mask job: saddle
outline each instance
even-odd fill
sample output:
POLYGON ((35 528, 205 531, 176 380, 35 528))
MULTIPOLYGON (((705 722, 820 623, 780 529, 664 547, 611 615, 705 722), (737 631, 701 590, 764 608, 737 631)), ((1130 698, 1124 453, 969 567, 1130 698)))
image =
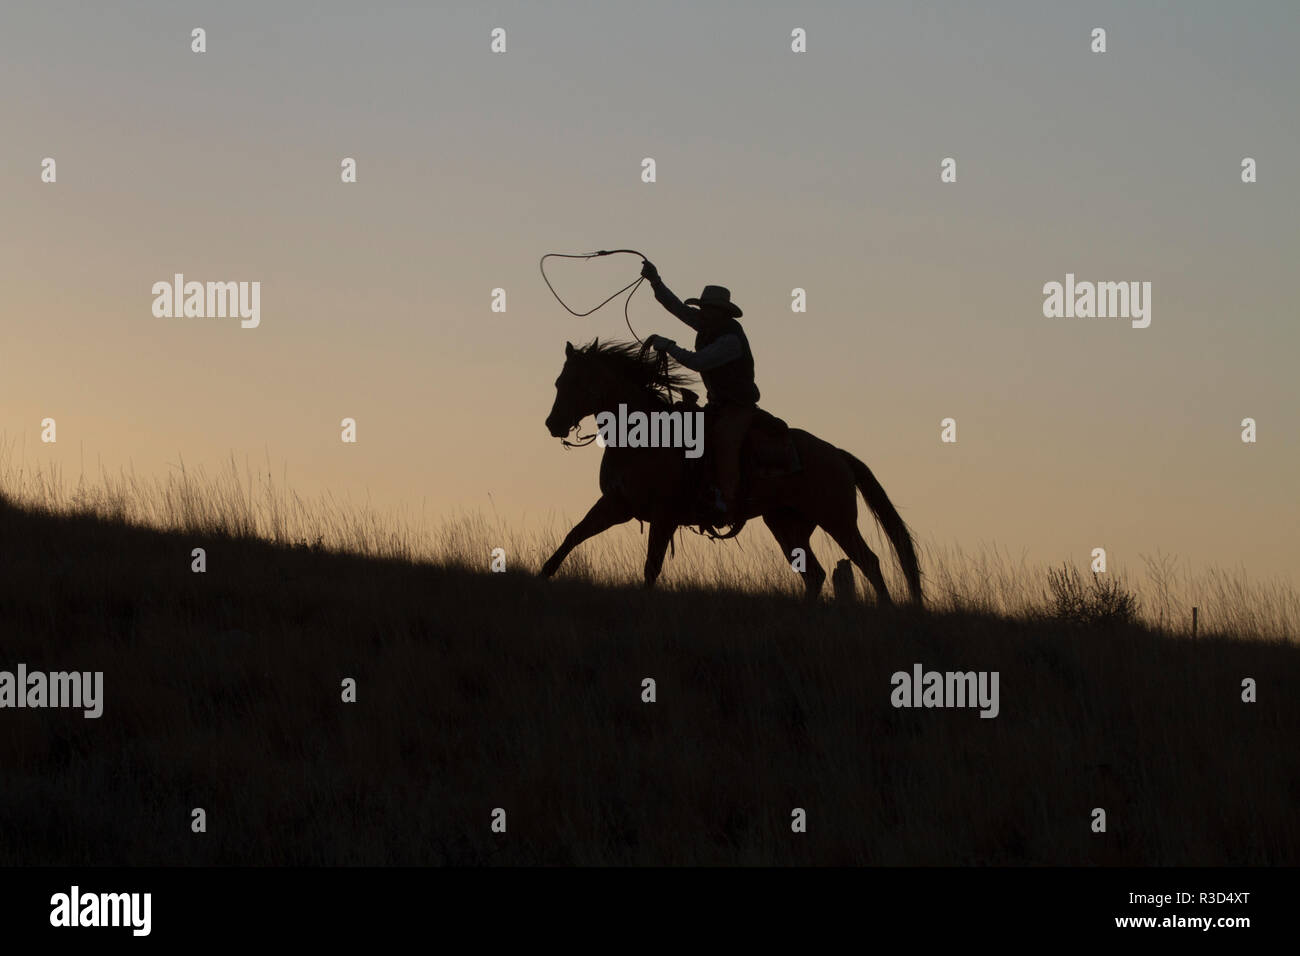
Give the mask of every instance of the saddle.
MULTIPOLYGON (((787 424, 784 420, 761 408, 757 409, 741 449, 740 458, 740 480, 736 499, 742 503, 749 500, 754 481, 781 477, 802 471, 802 465, 787 424)), ((742 519, 725 534, 721 534, 709 521, 712 503, 711 491, 713 468, 711 449, 706 442, 704 455, 690 463, 696 474, 691 482, 694 489, 694 508, 701 517, 693 523, 699 525, 701 532, 715 538, 730 538, 739 532, 746 522, 742 519)), ((673 406, 683 411, 698 411, 698 395, 689 389, 682 389, 682 398, 673 406)))
POLYGON ((742 477, 748 474, 757 477, 776 477, 800 471, 802 466, 791 436, 788 424, 782 419, 758 407, 741 452, 742 477))
MULTIPOLYGON (((756 407, 756 412, 741 449, 742 487, 746 476, 773 477, 796 473, 803 468, 790 434, 789 426, 785 421, 760 407, 756 407)), ((673 404, 673 409, 685 412, 699 411, 698 394, 689 389, 680 389, 681 398, 673 404)), ((698 462, 710 464, 707 470, 711 473, 711 455, 707 446, 704 455, 698 462)))

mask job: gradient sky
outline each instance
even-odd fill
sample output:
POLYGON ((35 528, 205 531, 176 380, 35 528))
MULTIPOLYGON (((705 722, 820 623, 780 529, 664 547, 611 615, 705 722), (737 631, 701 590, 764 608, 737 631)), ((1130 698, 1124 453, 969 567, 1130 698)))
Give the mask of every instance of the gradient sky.
MULTIPOLYGON (((1123 564, 1155 551, 1299 581, 1296 264, 1299 247, 1300 7, 1297 3, 601 3, 370 4, 8 3, 0 11, 0 272, 4 279, 0 430, 26 461, 162 473, 182 456, 188 466, 269 460, 296 490, 429 510, 494 509, 521 527, 551 512, 577 519, 596 496, 597 449, 565 454, 543 426, 567 340, 626 336, 620 307, 573 319, 551 298, 536 269, 541 253, 630 246, 645 251, 683 299, 709 283, 728 285, 746 314, 764 406, 867 460, 918 534, 970 548, 989 541, 1039 560, 1084 562, 1097 545, 1123 564), (235 319, 155 319, 150 286, 178 271, 190 279, 262 282, 261 328, 245 331, 235 319), (1152 281, 1153 323, 1042 317, 1042 286, 1070 272, 1080 279, 1152 281), (58 419, 58 446, 40 444, 39 421, 58 419), (358 419, 359 444, 339 442, 342 417, 358 419), (1107 28, 1109 53, 1088 52, 1092 27, 1107 28), (339 183, 342 157, 358 159, 359 183, 339 183), (1241 157, 1258 160, 1259 183, 1240 183, 1241 157), (958 183, 939 183, 939 161, 956 157, 958 183), (508 53, 489 53, 490 30, 507 29, 508 53), (1240 420, 1257 419, 1259 444, 1240 442, 1240 420), (941 444, 939 421, 957 419, 958 444, 941 444), (792 28, 808 30, 808 53, 789 52, 792 28), (208 53, 190 53, 192 27, 207 29, 208 53), (642 157, 657 159, 658 183, 640 182, 642 157), (58 162, 58 184, 39 181, 44 156, 58 162), (790 312, 793 287, 807 289, 809 312, 790 312), (492 288, 507 289, 508 312, 489 311, 492 288)), ((553 282, 582 309, 636 277, 634 258, 556 265, 553 282)), ((631 305, 636 331, 691 338, 642 288, 631 305)))

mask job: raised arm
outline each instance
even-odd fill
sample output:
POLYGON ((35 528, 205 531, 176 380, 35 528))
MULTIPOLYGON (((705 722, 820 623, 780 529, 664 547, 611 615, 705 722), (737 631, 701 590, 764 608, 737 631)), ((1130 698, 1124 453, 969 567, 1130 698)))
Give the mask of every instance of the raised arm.
POLYGON ((699 327, 698 313, 690 307, 684 305, 680 299, 664 284, 653 264, 647 260, 643 260, 642 276, 650 281, 657 301, 668 311, 692 329, 698 331, 699 327))

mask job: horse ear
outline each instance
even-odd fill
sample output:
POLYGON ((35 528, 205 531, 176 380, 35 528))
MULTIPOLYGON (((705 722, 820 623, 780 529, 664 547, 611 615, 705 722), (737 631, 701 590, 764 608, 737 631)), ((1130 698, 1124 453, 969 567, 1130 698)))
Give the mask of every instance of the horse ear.
POLYGON ((575 350, 573 346, 570 342, 566 341, 566 358, 570 357, 574 354, 575 350))

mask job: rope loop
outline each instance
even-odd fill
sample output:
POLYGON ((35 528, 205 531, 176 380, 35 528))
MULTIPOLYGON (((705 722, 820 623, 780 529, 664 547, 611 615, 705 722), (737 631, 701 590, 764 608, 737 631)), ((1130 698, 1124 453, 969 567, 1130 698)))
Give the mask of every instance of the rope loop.
POLYGON ((593 258, 616 254, 633 254, 645 260, 645 256, 637 250, 629 249, 620 249, 616 250, 603 250, 587 254, 546 253, 539 259, 539 269, 548 288, 556 299, 568 312, 576 317, 585 317, 594 313, 625 292, 631 290, 624 305, 625 323, 633 337, 638 343, 644 345, 643 341, 635 332, 630 322, 628 308, 636 290, 646 280, 642 276, 615 292, 593 308, 585 312, 578 312, 569 307, 558 294, 546 274, 544 265, 547 258, 564 258, 588 260, 593 258))

